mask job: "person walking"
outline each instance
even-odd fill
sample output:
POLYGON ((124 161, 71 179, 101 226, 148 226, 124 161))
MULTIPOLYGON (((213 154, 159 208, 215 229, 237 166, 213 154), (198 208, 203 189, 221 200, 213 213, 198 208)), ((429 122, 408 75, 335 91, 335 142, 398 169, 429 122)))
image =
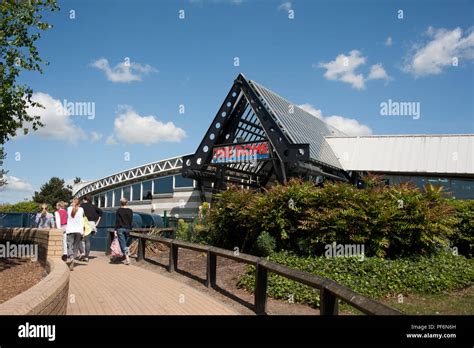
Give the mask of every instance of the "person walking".
POLYGON ((81 238, 84 232, 84 210, 80 207, 81 201, 77 198, 75 198, 72 203, 72 205, 67 210, 67 222, 66 226, 67 242, 67 262, 71 271, 73 270, 74 266, 74 257, 76 254, 80 244, 81 238))
POLYGON ((54 213, 56 225, 56 228, 62 230, 63 232, 63 258, 62 256, 63 261, 67 261, 67 235, 66 235, 67 217, 68 215, 66 209, 66 203, 63 201, 59 201, 56 205, 56 212, 54 213))
POLYGON ((130 264, 129 252, 128 248, 129 244, 129 235, 132 228, 133 215, 133 211, 127 207, 128 200, 122 197, 120 201, 121 206, 116 212, 116 222, 115 226, 116 234, 119 240, 120 248, 122 252, 125 257, 125 264, 128 265, 130 264))
POLYGON ((54 218, 52 214, 48 212, 48 204, 44 203, 40 205, 41 211, 36 215, 35 222, 35 227, 38 228, 50 229, 55 227, 54 224, 54 218))
POLYGON ((93 236, 97 231, 97 226, 99 223, 103 214, 102 210, 96 206, 92 204, 92 199, 90 195, 85 196, 81 205, 84 211, 84 213, 89 223, 91 229, 91 233, 84 236, 82 242, 82 250, 81 250, 84 254, 80 260, 87 262, 89 261, 89 257, 91 246, 91 240, 93 236))

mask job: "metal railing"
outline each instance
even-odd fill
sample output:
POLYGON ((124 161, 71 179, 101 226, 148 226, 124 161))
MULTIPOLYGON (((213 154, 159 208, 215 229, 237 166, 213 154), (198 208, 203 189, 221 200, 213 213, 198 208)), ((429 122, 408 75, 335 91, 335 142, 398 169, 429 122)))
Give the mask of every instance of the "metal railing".
POLYGON ((338 300, 342 301, 366 314, 373 315, 399 315, 403 313, 357 293, 352 290, 329 279, 272 262, 266 259, 243 253, 237 253, 233 251, 212 246, 193 243, 146 234, 150 230, 144 229, 133 229, 130 235, 138 239, 138 246, 137 261, 145 260, 146 241, 167 245, 170 249, 169 255, 168 272, 175 272, 178 268, 178 252, 179 248, 192 250, 207 253, 207 265, 205 285, 210 288, 216 287, 217 277, 217 256, 256 266, 254 300, 254 309, 257 314, 265 314, 267 303, 268 271, 289 279, 320 290, 320 315, 339 315, 338 300))

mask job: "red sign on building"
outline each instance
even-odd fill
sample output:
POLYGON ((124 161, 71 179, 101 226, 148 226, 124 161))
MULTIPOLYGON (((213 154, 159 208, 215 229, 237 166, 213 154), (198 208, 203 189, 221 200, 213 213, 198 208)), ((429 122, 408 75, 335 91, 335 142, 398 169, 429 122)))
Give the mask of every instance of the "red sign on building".
POLYGON ((239 144, 224 146, 214 147, 213 151, 213 155, 211 163, 234 163, 251 162, 259 160, 270 159, 269 142, 255 142, 253 143, 239 144))

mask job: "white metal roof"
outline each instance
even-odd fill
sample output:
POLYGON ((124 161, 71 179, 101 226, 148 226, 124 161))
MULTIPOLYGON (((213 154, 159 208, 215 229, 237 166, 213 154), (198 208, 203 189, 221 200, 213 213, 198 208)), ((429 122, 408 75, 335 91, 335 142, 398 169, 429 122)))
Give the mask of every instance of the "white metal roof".
POLYGON ((262 98, 265 105, 274 116, 277 122, 293 143, 306 143, 310 144, 310 157, 314 160, 333 167, 341 169, 341 165, 338 161, 335 155, 323 137, 328 135, 341 136, 345 134, 308 112, 298 106, 288 101, 274 92, 252 80, 250 83, 262 98))
POLYGON ((404 172, 409 173, 474 174, 474 133, 465 135, 402 135, 343 137, 335 137, 327 136, 326 139, 345 170, 350 171, 404 172))

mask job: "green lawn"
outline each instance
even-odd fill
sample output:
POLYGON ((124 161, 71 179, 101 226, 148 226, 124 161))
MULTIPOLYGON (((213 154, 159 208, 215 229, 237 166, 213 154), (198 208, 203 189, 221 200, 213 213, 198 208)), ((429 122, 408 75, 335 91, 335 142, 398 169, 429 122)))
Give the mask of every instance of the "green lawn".
POLYGON ((419 315, 474 315, 474 286, 465 289, 449 292, 444 294, 428 295, 411 295, 405 296, 402 303, 398 303, 398 299, 394 298, 382 301, 384 303, 392 307, 401 311, 406 314, 419 315))

